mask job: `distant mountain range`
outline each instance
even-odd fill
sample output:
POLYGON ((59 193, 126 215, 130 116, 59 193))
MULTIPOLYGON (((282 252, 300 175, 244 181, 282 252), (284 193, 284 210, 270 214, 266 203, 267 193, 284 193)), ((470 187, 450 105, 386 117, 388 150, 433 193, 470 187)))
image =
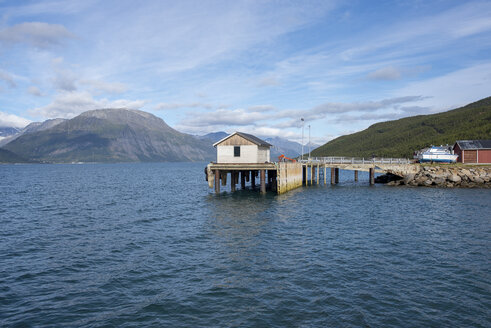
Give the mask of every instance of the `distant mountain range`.
MULTIPOLYGON (((212 145, 230 134, 222 131, 199 136, 193 136, 179 132, 169 127, 163 120, 143 111, 122 109, 101 109, 86 112, 72 119, 52 119, 42 122, 34 122, 22 129, 8 127, 0 128, 0 162, 6 163, 19 162, 39 162, 60 163, 83 162, 134 162, 169 161, 208 161, 216 159, 216 151, 212 145)), ((261 137, 266 141, 272 144, 271 153, 271 160, 275 160, 281 154, 293 158, 299 156, 302 148, 300 144, 280 137, 269 138, 261 137)))
POLYGON ((19 128, 11 127, 0 127, 0 139, 8 137, 12 135, 18 134, 17 133, 21 130, 19 128))
POLYGON ((212 145, 187 134, 181 133, 171 128, 161 119, 149 113, 137 110, 117 109, 101 109, 86 112, 70 120, 51 120, 41 123, 32 124, 27 127, 3 146, 4 149, 31 161, 62 163, 81 162, 144 162, 167 161, 206 161, 215 159, 215 151, 212 145))
MULTIPOLYGON (((64 119, 59 118, 55 119, 50 119, 43 122, 35 122, 31 123, 22 129, 14 128, 3 128, 5 129, 10 129, 11 133, 7 135, 2 139, 0 139, 0 147, 14 140, 20 136, 24 134, 29 133, 45 130, 50 128, 62 122, 67 121, 64 119)), ((2 128, 0 128, 0 132, 1 130, 2 128)))
MULTIPOLYGON (((301 144, 297 142, 291 141, 287 139, 279 137, 269 137, 257 136, 260 138, 269 143, 273 146, 270 153, 271 161, 276 161, 278 157, 283 154, 288 157, 293 158, 297 157, 301 155, 302 148, 301 144)), ((228 136, 230 134, 225 132, 221 131, 219 132, 215 132, 204 135, 197 137, 201 140, 209 141, 212 144, 228 136)), ((312 144, 311 149, 317 148, 320 145, 312 144)), ((306 144, 304 147, 304 152, 308 152, 308 147, 306 144)))
POLYGON ((350 156, 369 157, 373 155, 380 157, 403 157, 412 158, 414 151, 433 145, 443 145, 448 144, 453 145, 457 140, 482 139, 491 139, 491 97, 489 97, 460 108, 436 114, 414 116, 392 121, 377 123, 362 131, 349 135, 342 136, 331 141, 316 149, 312 152, 312 156, 350 156))

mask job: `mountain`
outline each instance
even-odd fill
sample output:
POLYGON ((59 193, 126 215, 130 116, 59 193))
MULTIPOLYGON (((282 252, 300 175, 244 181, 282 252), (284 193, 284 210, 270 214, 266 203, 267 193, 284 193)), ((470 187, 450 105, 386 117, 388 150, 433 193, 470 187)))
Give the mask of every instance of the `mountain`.
MULTIPOLYGON (((277 160, 277 157, 283 154, 287 157, 291 158, 295 158, 301 155, 302 151, 302 145, 297 142, 291 141, 287 139, 279 137, 271 137, 263 139, 274 146, 271 149, 271 160, 277 160)), ((308 145, 304 145, 304 153, 308 153, 308 145)), ((311 150, 319 146, 315 144, 311 143, 311 150)))
POLYGON ((21 157, 14 153, 5 149, 0 148, 0 163, 27 163, 31 161, 21 157))
POLYGON ((8 142, 2 142, 5 140, 12 137, 20 132, 20 129, 15 127, 0 127, 0 146, 8 142))
POLYGON ((0 138, 4 138, 18 133, 20 130, 19 128, 13 127, 0 127, 0 138))
POLYGON ((367 157, 374 155, 381 157, 407 157, 412 158, 414 151, 431 145, 454 144, 456 140, 475 139, 491 139, 491 97, 489 97, 460 108, 436 114, 414 116, 392 121, 377 123, 362 131, 337 138, 314 150, 311 156, 344 156, 367 157))
POLYGON ((198 136, 198 139, 207 141, 212 142, 212 144, 228 136, 229 134, 225 132, 221 131, 220 132, 216 132, 205 134, 207 135, 198 136))
POLYGON ((215 152, 212 146, 187 134, 181 133, 171 128, 161 119, 149 113, 137 110, 119 109, 101 109, 85 112, 72 119, 63 121, 47 129, 23 134, 2 147, 31 160, 61 163, 74 162, 145 162, 168 161, 199 161, 212 160, 215 156, 215 152))
MULTIPOLYGON (((302 148, 301 144, 284 138, 278 137, 267 137, 257 136, 272 145, 271 150, 271 160, 276 160, 278 156, 283 154, 288 157, 293 158, 298 157, 301 153, 302 148)), ((206 140, 212 144, 224 138, 230 134, 225 132, 221 131, 205 134, 207 135, 199 136, 197 137, 201 140, 206 140)), ((311 148, 313 149, 319 146, 312 143, 311 148)), ((309 150, 306 144, 304 147, 304 152, 309 150)))
POLYGON ((22 135, 26 133, 30 133, 45 130, 50 128, 60 123, 65 121, 65 119, 58 118, 56 119, 50 119, 43 122, 35 122, 31 123, 22 129, 16 129, 16 132, 2 139, 0 139, 0 147, 8 143, 22 135))

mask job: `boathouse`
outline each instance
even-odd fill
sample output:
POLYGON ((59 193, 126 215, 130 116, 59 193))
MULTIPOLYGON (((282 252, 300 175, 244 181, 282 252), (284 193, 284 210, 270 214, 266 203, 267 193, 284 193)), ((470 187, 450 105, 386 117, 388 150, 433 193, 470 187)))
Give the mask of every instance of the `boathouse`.
POLYGON ((234 132, 234 133, 222 139, 214 144, 213 146, 217 148, 217 159, 216 163, 270 163, 270 148, 272 145, 252 135, 240 132, 234 132))
POLYGON ((457 161, 463 163, 489 164, 491 164, 491 140, 460 140, 455 143, 453 149, 455 154, 459 155, 457 161))

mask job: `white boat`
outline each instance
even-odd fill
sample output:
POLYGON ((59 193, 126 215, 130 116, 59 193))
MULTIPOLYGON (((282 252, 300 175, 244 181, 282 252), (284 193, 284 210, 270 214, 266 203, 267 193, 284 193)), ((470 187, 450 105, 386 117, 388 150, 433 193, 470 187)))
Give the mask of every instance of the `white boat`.
POLYGON ((427 162, 453 163, 457 161, 458 155, 454 154, 450 147, 446 147, 442 146, 438 147, 433 145, 432 147, 424 149, 418 152, 415 157, 420 163, 427 162))

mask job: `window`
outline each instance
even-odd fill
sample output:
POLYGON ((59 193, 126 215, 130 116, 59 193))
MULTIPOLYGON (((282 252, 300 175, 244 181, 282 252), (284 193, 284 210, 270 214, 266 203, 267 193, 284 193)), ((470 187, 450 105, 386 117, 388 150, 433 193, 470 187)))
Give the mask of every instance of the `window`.
POLYGON ((234 146, 234 157, 240 157, 240 146, 234 146))

